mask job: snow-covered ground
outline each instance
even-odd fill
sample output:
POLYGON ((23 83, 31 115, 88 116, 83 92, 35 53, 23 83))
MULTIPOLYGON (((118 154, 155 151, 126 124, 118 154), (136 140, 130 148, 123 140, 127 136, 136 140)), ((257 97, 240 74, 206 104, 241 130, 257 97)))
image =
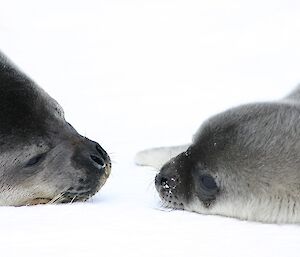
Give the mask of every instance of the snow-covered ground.
POLYGON ((65 110, 66 117, 79 132, 99 142, 111 154, 113 161, 112 175, 101 191, 90 202, 67 205, 24 207, 0 207, 0 256, 106 256, 150 257, 163 256, 240 257, 250 256, 277 257, 300 256, 300 227, 296 225, 271 225, 247 222, 223 217, 207 216, 181 211, 162 210, 153 183, 155 171, 149 168, 136 167, 133 162, 136 151, 149 147, 178 144, 188 142, 195 131, 206 118, 224 109, 246 102, 276 99, 288 93, 300 80, 300 2, 296 0, 279 1, 275 0, 114 0, 78 1, 0 0, 0 48, 59 102, 65 110))

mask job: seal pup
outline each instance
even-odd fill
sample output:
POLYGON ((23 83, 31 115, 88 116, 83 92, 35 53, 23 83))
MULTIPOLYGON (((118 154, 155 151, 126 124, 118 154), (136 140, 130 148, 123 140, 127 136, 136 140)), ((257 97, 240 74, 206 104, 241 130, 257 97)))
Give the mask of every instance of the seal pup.
POLYGON ((164 204, 168 207, 176 209, 182 209, 203 214, 211 214, 269 223, 300 223, 300 85, 290 95, 278 101, 261 103, 248 104, 233 108, 210 118, 202 125, 194 136, 191 144, 183 146, 158 148, 142 151, 136 155, 136 164, 152 166, 161 170, 155 177, 155 186, 164 204))
POLYGON ((44 203, 63 203, 87 200, 101 188, 109 176, 111 168, 111 162, 109 156, 99 144, 82 136, 65 120, 63 111, 59 104, 7 59, 4 55, 0 52, 0 206, 15 206, 30 205, 44 203))

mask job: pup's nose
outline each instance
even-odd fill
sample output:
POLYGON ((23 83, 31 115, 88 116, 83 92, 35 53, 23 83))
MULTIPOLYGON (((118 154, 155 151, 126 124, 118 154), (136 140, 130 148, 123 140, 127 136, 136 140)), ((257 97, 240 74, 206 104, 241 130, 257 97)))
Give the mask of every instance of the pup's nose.
POLYGON ((173 189, 176 185, 175 179, 173 177, 169 177, 165 175, 157 174, 155 178, 155 184, 156 188, 161 188, 165 190, 173 189))

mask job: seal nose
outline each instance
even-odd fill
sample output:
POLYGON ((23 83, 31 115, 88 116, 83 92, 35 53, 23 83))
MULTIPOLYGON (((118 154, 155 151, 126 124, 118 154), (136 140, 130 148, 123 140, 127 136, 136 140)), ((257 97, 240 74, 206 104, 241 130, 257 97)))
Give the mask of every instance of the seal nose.
POLYGON ((100 169, 104 169, 106 167, 106 163, 110 163, 108 155, 102 147, 97 143, 89 140, 91 142, 93 150, 92 148, 90 151, 90 159, 95 166, 100 169))
POLYGON ((164 177, 160 174, 157 174, 155 178, 155 185, 158 187, 165 185, 168 181, 168 179, 164 177))
POLYGON ((166 175, 157 174, 155 178, 155 184, 157 188, 161 188, 165 190, 169 190, 171 187, 172 189, 176 188, 176 182, 175 178, 166 176, 166 175))
POLYGON ((105 171, 107 164, 110 168, 111 163, 108 155, 105 151, 98 143, 85 138, 85 140, 81 142, 83 143, 78 145, 77 144, 77 149, 76 149, 72 158, 74 162, 74 164, 90 171, 95 171, 97 174, 100 170, 100 172, 105 171))
POLYGON ((91 160, 93 161, 101 167, 104 168, 105 167, 105 163, 104 163, 103 159, 99 158, 99 157, 94 155, 90 155, 91 160))
POLYGON ((103 156, 107 156, 107 154, 103 148, 97 143, 96 144, 96 149, 99 154, 103 156))

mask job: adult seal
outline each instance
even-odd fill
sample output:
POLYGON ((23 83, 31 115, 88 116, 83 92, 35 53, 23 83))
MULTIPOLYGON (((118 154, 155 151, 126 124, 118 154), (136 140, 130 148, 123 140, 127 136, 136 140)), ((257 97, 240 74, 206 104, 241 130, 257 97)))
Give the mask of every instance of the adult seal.
POLYGON ((9 61, 4 55, 0 52, 0 205, 18 206, 45 203, 60 203, 80 201, 85 201, 99 190, 106 181, 110 173, 111 165, 109 156, 99 144, 80 135, 64 118, 63 111, 59 104, 9 61))
POLYGON ((194 137, 191 144, 185 146, 150 149, 139 153, 136 158, 137 164, 153 166, 161 169, 155 179, 155 186, 162 200, 168 207, 196 212, 203 214, 212 214, 248 220, 270 223, 300 223, 300 86, 295 91, 283 99, 272 102, 249 104, 230 109, 207 120, 200 128, 194 137))

